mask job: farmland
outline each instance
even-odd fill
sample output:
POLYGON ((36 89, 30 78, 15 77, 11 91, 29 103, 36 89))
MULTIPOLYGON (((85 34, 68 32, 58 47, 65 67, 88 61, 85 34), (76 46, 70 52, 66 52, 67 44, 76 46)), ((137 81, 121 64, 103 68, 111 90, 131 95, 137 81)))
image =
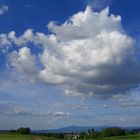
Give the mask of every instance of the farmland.
POLYGON ((26 135, 15 134, 9 133, 0 133, 0 140, 32 140, 32 136, 26 135))
MULTIPOLYGON (((0 140, 59 140, 61 139, 47 137, 45 136, 41 136, 27 135, 14 134, 10 133, 0 133, 0 140)), ((94 138, 94 140, 140 140, 140 135, 130 135, 128 136, 113 137, 105 138, 94 138)), ((63 139, 61 140, 66 140, 64 139, 63 139)), ((93 139, 89 139, 89 140, 91 140, 93 139)), ((88 139, 84 139, 87 140, 88 140, 88 139)))

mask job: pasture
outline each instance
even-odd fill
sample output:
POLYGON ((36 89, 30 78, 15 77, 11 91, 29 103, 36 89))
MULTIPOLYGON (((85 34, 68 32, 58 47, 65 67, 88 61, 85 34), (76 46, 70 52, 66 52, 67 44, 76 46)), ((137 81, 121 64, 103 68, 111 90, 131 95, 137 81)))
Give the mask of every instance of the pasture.
MULTIPOLYGON (((44 136, 40 136, 28 135, 12 134, 13 133, 0 133, 0 140, 65 140, 67 139, 62 139, 52 138, 44 136)), ((105 138, 101 138, 87 139, 82 139, 85 140, 140 140, 140 135, 130 135, 128 136, 114 137, 105 138)))
POLYGON ((0 140, 32 140, 32 136, 28 135, 12 134, 13 133, 0 133, 0 140))

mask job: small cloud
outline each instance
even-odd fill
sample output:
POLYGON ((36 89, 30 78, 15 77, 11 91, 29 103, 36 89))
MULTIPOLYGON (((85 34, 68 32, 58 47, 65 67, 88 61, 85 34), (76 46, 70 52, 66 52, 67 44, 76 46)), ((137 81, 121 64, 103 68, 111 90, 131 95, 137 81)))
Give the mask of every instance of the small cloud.
POLYGON ((32 8, 34 6, 32 5, 25 5, 25 8, 32 8))
POLYGON ((113 1, 114 0, 86 0, 86 4, 91 6, 92 8, 96 10, 100 10, 110 5, 113 1))
POLYGON ((0 15, 2 15, 6 13, 9 9, 10 8, 6 5, 0 5, 0 15))
POLYGON ((109 106, 105 104, 104 103, 103 108, 109 108, 109 106))
POLYGON ((58 117, 65 116, 69 116, 70 114, 71 113, 59 112, 55 112, 51 115, 58 117))
POLYGON ((120 100, 119 102, 119 106, 123 108, 130 107, 139 107, 140 106, 140 102, 138 101, 136 101, 132 99, 127 99, 123 100, 120 100))
POLYGON ((80 111, 83 110, 81 111, 86 110, 93 110, 95 108, 92 106, 90 106, 86 104, 82 105, 67 105, 66 108, 68 109, 77 110, 75 111, 80 111))

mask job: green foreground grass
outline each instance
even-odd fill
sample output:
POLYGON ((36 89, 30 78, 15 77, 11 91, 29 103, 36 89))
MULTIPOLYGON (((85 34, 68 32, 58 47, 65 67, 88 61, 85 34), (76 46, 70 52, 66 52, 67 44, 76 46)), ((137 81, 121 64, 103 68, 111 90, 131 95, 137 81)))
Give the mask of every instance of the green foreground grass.
POLYGON ((96 138, 96 140, 140 140, 140 135, 136 134, 138 135, 134 135, 122 136, 113 137, 105 138, 96 138))
MULTIPOLYGON (((53 138, 42 136, 27 135, 14 134, 8 133, 0 133, 0 140, 61 140, 59 139, 53 138)), ((84 139, 87 140, 140 140, 140 135, 131 135, 129 136, 114 137, 106 138, 100 138, 88 139, 84 139)))
POLYGON ((42 136, 28 135, 24 135, 18 134, 14 133, 16 134, 10 133, 0 133, 0 140, 60 140, 62 139, 51 138, 45 137, 47 136, 42 136))
POLYGON ((0 133, 0 140, 32 140, 32 136, 28 135, 12 134, 10 133, 0 133))

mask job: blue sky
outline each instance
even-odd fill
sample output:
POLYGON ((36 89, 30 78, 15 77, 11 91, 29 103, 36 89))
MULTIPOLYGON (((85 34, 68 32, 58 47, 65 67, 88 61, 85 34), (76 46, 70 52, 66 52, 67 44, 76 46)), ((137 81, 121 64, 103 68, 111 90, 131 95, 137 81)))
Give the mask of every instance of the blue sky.
POLYGON ((139 73, 140 65, 139 43, 140 33, 140 20, 139 16, 140 10, 140 0, 58 0, 0 0, 0 89, 0 129, 15 129, 22 126, 27 126, 33 129, 50 129, 73 125, 86 126, 139 126, 140 120, 140 97, 139 93, 140 77, 139 73))

